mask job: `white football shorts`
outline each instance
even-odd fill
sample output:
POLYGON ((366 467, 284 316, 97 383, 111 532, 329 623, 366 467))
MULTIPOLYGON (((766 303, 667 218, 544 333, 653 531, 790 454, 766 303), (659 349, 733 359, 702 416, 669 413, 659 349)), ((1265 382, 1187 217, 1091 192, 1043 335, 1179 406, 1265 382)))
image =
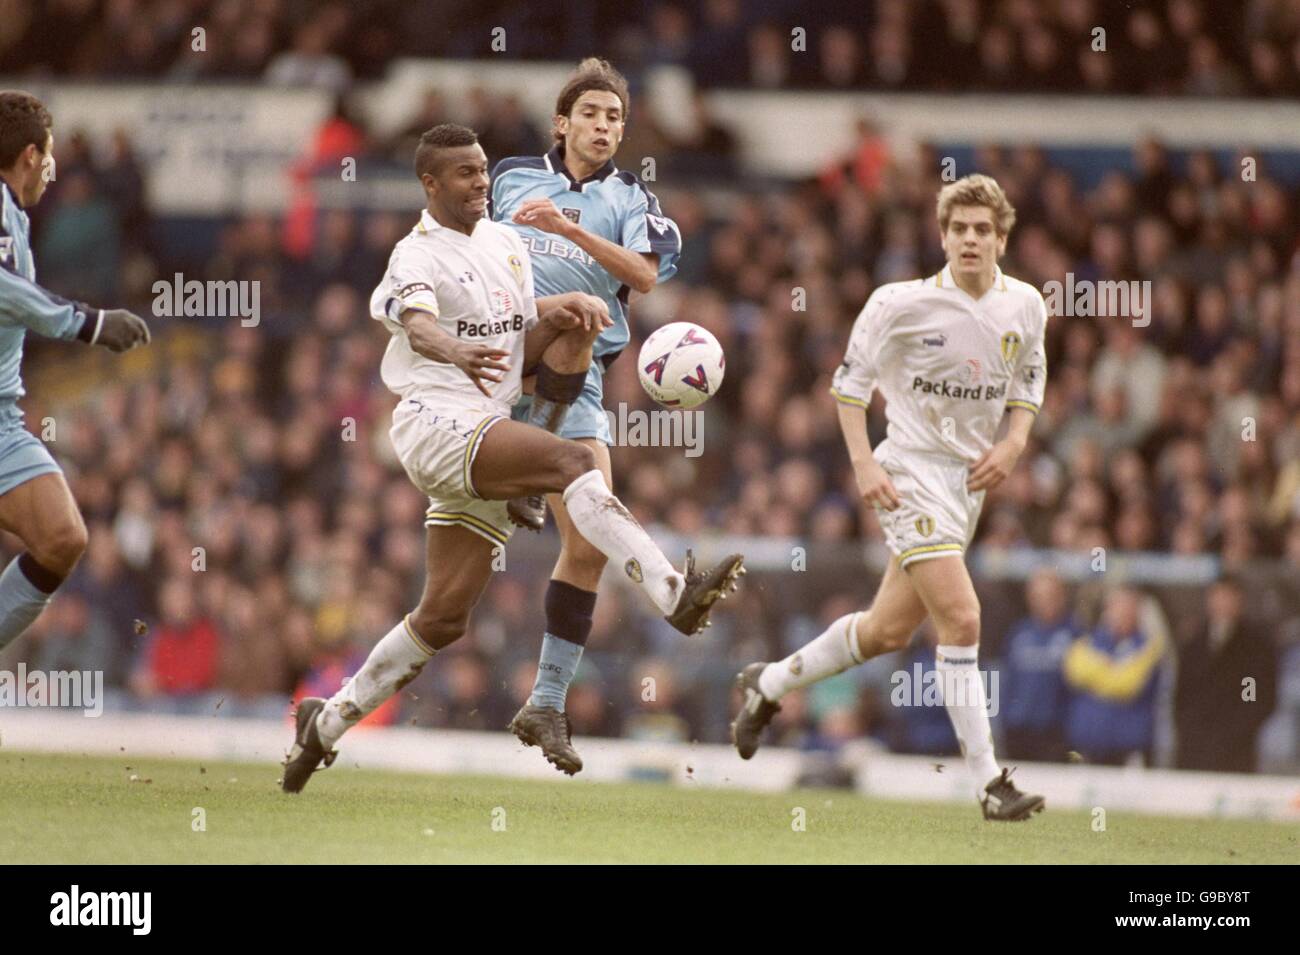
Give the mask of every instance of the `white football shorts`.
POLYGON ((504 547, 515 529, 507 515, 506 502, 481 499, 473 485, 472 467, 484 435, 499 421, 508 420, 509 416, 486 411, 480 406, 451 404, 444 399, 404 398, 394 410, 390 437, 398 457, 414 485, 429 497, 425 526, 460 526, 504 547))
POLYGON ((967 462, 951 457, 894 449, 885 440, 872 454, 889 476, 900 498, 901 506, 893 511, 876 508, 888 548, 903 568, 916 561, 954 555, 962 556, 973 538, 986 491, 969 492, 966 487, 969 474, 967 462))

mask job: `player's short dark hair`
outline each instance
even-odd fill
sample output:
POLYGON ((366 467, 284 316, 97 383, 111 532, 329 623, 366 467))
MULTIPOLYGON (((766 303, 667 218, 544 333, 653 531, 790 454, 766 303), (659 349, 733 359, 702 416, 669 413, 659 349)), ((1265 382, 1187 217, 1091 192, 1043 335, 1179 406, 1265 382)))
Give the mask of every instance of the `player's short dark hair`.
POLYGON ((47 108, 34 96, 24 91, 8 90, 0 92, 0 169, 9 169, 28 145, 35 145, 43 155, 52 123, 52 117, 47 108))
MULTIPOLYGON (((601 90, 611 92, 619 97, 625 121, 628 115, 629 101, 628 84, 626 78, 607 61, 596 57, 590 57, 583 60, 567 81, 557 97, 555 115, 568 117, 580 96, 589 90, 601 90)), ((555 140, 563 142, 564 136, 555 129, 553 133, 555 140)))
POLYGON ((414 166, 417 177, 422 177, 425 173, 436 175, 438 170, 438 154, 444 149, 474 145, 479 141, 476 132, 468 127, 451 123, 444 123, 425 131, 421 136, 415 152, 414 166))

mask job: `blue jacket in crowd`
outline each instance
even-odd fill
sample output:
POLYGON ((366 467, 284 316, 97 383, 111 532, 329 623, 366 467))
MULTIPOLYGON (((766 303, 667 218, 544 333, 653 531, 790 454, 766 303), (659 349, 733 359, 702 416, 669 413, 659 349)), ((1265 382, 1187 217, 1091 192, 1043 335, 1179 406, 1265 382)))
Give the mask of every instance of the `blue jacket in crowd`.
POLYGON ((1101 625, 1072 643, 1065 657, 1064 675, 1073 692, 1069 703, 1066 723, 1067 739, 1071 746, 1085 755, 1094 757, 1148 750, 1154 741, 1155 707, 1160 665, 1164 651, 1164 640, 1140 632, 1125 641, 1119 639, 1101 625))

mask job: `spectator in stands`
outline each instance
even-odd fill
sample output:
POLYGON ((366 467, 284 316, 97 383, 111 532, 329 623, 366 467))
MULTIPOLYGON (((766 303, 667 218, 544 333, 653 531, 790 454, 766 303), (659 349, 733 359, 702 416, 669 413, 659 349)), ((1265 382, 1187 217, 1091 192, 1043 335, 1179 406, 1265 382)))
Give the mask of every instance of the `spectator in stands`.
POLYGON ((1068 693, 1062 670, 1064 658, 1079 632, 1067 605, 1067 591, 1059 575, 1052 568, 1042 568, 1034 573, 1025 589, 1030 615, 1015 626, 1007 638, 1000 668, 1000 715, 1004 739, 1002 750, 1010 759, 1060 761, 1066 755, 1065 730, 1068 693))
POLYGON ((1121 585, 1106 594, 1101 622, 1088 633, 1074 640, 1064 659, 1064 677, 1072 692, 1067 712, 1066 731, 1068 745, 1093 764, 1120 765, 1138 756, 1147 767, 1153 765, 1156 693, 1165 651, 1164 641, 1158 634, 1145 632, 1139 627, 1140 594, 1130 587, 1121 585))
POLYGON ((884 185, 884 175, 890 159, 888 147, 877 126, 867 117, 862 117, 856 123, 856 140, 848 156, 833 163, 823 170, 819 177, 821 185, 829 196, 836 197, 847 183, 854 185, 869 198, 877 196, 884 185))
POLYGON ((66 294, 94 301, 114 299, 117 295, 121 241, 120 221, 117 210, 95 187, 92 169, 61 175, 54 196, 56 204, 42 231, 39 246, 44 281, 66 294))
MULTIPOLYGON (((792 15, 798 5, 711 0, 688 12, 685 4, 655 3, 618 7, 616 46, 629 50, 631 63, 686 65, 704 85, 741 85, 778 89, 802 86, 922 90, 1013 89, 1019 92, 1055 91, 1215 97, 1293 95, 1300 86, 1296 20, 1288 3, 1218 4, 1210 25, 1204 4, 1183 0, 1154 0, 1145 4, 1100 4, 1078 0, 1054 4, 976 2, 842 4, 831 13, 812 9, 792 15), (793 47, 795 26, 805 30, 803 47, 793 47), (967 66, 956 80, 952 63, 967 66)), ((584 32, 605 20, 590 3, 569 17, 535 6, 444 0, 438 18, 382 0, 346 4, 255 4, 209 0, 168 3, 98 4, 81 0, 31 0, 8 4, 0 25, 0 52, 10 73, 88 76, 266 77, 273 82, 341 89, 355 76, 377 77, 398 57, 470 57, 487 55, 495 26, 507 30, 512 58, 553 59, 578 55, 584 32), (197 22, 206 32, 199 50, 191 31, 197 22)))
POLYGON ((1276 649, 1268 633, 1245 612, 1243 588, 1239 580, 1225 576, 1209 587, 1205 599, 1205 615, 1189 639, 1178 648, 1178 668, 1174 704, 1177 745, 1177 768, 1227 772, 1254 772, 1257 768, 1258 731, 1276 707, 1278 658, 1276 649))
POLYGON ((627 737, 644 741, 665 742, 686 742, 694 737, 689 721, 682 713, 682 702, 678 700, 679 688, 682 678, 678 670, 665 659, 651 658, 640 662, 629 675, 626 692, 638 703, 624 722, 624 732, 627 737))
POLYGON ((265 75, 266 80, 273 85, 326 88, 340 93, 351 83, 351 69, 346 61, 331 52, 331 28, 321 17, 301 23, 294 33, 291 49, 279 54, 270 62, 265 75))
POLYGON ((131 688, 138 697, 146 700, 162 698, 172 701, 182 711, 197 712, 207 692, 216 687, 221 640, 215 622, 199 610, 192 580, 176 575, 164 582, 160 590, 160 621, 146 645, 131 680, 131 688))

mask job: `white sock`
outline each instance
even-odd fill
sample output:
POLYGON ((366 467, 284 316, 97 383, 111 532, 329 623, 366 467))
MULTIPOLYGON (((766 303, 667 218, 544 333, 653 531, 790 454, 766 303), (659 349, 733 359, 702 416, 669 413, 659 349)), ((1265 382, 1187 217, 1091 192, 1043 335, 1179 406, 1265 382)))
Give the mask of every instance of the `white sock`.
POLYGON ((563 492, 564 503, 574 524, 583 536, 644 589, 649 597, 665 615, 677 608, 685 578, 674 569, 667 559, 619 500, 609 490, 600 471, 593 469, 572 482, 563 492))
POLYGON ((317 730, 326 749, 331 749, 344 733, 413 679, 435 653, 410 629, 408 616, 385 635, 374 647, 360 670, 329 699, 317 718, 317 730))
POLYGON ((975 785, 978 798, 983 798, 985 786, 1001 773, 995 758, 985 690, 978 668, 978 646, 939 645, 936 649, 936 668, 941 694, 975 785))
POLYGON ((798 651, 781 661, 770 664, 761 672, 758 682, 760 693, 773 703, 789 692, 839 673, 862 662, 855 633, 859 612, 846 615, 836 620, 821 634, 798 651))

